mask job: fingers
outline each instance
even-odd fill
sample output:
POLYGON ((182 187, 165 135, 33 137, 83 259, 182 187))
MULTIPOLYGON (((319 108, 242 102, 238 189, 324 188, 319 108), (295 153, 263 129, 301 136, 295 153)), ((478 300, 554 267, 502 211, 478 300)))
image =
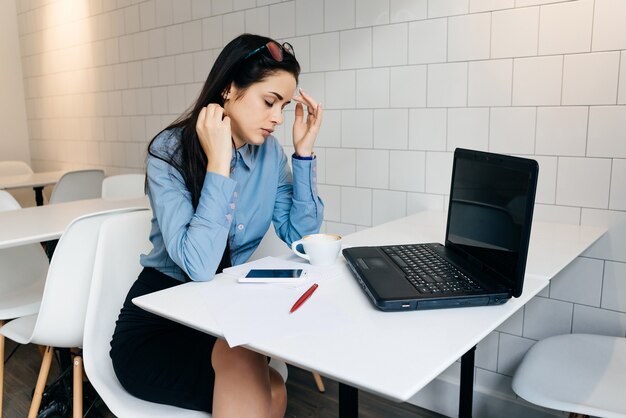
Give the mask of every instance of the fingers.
POLYGON ((307 111, 309 115, 315 116, 318 103, 316 102, 314 98, 306 93, 301 88, 299 89, 300 95, 292 98, 297 102, 307 106, 307 111))
POLYGON ((224 109, 219 105, 212 103, 201 109, 196 122, 196 131, 201 138, 207 139, 211 136, 215 137, 217 132, 225 129, 230 130, 230 119, 224 115, 224 109))
POLYGON ((212 103, 207 106, 202 108, 199 113, 196 124, 196 128, 205 127, 214 124, 220 124, 224 117, 224 109, 217 104, 212 103))
POLYGON ((207 111, 206 107, 204 107, 201 109, 196 122, 196 130, 197 130, 204 125, 206 117, 207 111))
POLYGON ((323 118, 323 111, 322 104, 318 102, 315 112, 315 117, 313 125, 318 128, 319 128, 322 122, 323 118))
POLYGON ((196 132, 198 136, 198 140, 203 150, 207 157, 207 170, 218 173, 227 177, 230 169, 230 162, 232 155, 232 138, 231 133, 230 118, 224 115, 224 109, 218 105, 213 103, 208 105, 200 110, 196 124, 196 132))
POLYGON ((207 111, 207 121, 219 122, 222 120, 223 116, 224 110, 220 105, 213 103, 211 103, 206 107, 207 111))
POLYGON ((302 103, 298 102, 295 107, 295 123, 303 123, 303 120, 304 112, 302 103))
POLYGON ((300 139, 306 138, 313 138, 314 141, 320 129, 323 118, 323 109, 321 103, 317 103, 315 99, 306 93, 301 89, 299 89, 300 95, 292 98, 297 102, 296 104, 294 126, 294 143, 300 139), (304 106, 307 105, 307 117, 305 122, 304 118, 304 106), (297 130, 301 133, 296 134, 297 130), (295 139, 297 135, 299 139, 295 139))

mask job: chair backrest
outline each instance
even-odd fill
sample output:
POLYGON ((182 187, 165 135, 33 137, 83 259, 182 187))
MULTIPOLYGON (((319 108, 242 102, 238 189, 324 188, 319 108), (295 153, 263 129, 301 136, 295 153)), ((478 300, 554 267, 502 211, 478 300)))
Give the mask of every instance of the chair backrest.
POLYGON ((103 170, 96 169, 94 170, 78 170, 65 173, 59 180, 53 189, 52 194, 49 200, 50 204, 86 199, 101 198, 102 182, 104 178, 104 174, 103 170))
POLYGON ((22 161, 0 161, 0 175, 12 175, 29 174, 33 173, 31 167, 26 163, 22 161))
POLYGON ((277 257, 279 256, 292 254, 291 250, 277 235, 273 226, 271 225, 257 248, 250 257, 248 261, 252 261, 269 256, 277 257))
POLYGON ((22 207, 9 192, 4 190, 0 190, 0 212, 5 211, 20 209, 22 207))
POLYGON ((106 177, 102 183, 102 198, 130 198, 145 196, 145 175, 141 174, 123 174, 106 177))
MULTIPOLYGON (((32 314, 38 311, 39 301, 35 301, 28 296, 42 292, 42 283, 46 276, 48 268, 48 259, 40 244, 31 244, 10 248, 0 249, 0 319, 9 319, 32 314)), ((6 191, 0 189, 0 212, 21 209, 19 203, 6 191)))
POLYGON ((86 373, 91 383, 108 407, 116 416, 138 418, 171 417, 210 417, 209 414, 177 408, 170 406, 151 403, 135 398, 124 390, 115 375, 109 353, 111 340, 119 313, 129 289, 137 278, 142 268, 139 262, 139 254, 149 252, 151 248, 149 240, 152 214, 149 210, 120 215, 107 220, 102 224, 99 235, 91 287, 85 323, 83 350, 84 365, 86 373))
POLYGON ((66 229, 60 239, 51 260, 41 305, 31 339, 34 343, 59 347, 77 347, 82 346, 85 315, 93 271, 96 247, 100 226, 104 220, 135 209, 122 208, 88 215, 75 219, 66 229))

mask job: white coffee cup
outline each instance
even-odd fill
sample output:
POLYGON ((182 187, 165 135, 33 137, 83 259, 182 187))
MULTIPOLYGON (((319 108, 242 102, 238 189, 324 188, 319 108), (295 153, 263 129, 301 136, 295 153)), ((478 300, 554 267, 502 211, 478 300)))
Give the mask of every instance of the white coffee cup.
POLYGON ((308 260, 311 265, 322 266, 326 266, 334 264, 341 249, 341 245, 342 237, 335 234, 312 234, 303 237, 303 238, 292 243, 291 247, 293 252, 297 255, 308 260), (301 244, 302 245, 306 254, 302 253, 297 250, 297 246, 301 244))

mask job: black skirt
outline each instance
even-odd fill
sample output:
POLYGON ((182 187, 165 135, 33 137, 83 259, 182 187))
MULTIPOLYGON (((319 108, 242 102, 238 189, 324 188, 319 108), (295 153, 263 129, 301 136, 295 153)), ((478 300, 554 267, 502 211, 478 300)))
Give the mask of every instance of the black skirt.
MULTIPOLYGON (((211 363, 211 353, 217 338, 145 311, 132 303, 133 298, 181 284, 181 282, 164 274, 153 268, 145 268, 129 291, 119 316, 111 343, 110 355, 117 378, 125 389, 135 397, 152 402, 171 405, 187 409, 211 412, 212 406, 215 375, 211 363)), ((220 263, 219 271, 228 266, 229 262, 220 263)), ((223 261, 229 258, 226 250, 223 261)))

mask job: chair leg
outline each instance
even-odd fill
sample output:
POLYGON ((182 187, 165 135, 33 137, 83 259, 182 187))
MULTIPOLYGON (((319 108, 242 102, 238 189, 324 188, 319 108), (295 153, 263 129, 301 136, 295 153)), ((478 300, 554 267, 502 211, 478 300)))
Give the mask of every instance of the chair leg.
POLYGON ((53 356, 54 351, 53 347, 47 346, 45 351, 36 385, 28 416, 28 418, 36 418, 38 414, 39 409, 41 405, 42 397, 44 391, 48 376, 53 356))
POLYGON ((42 358, 44 357, 46 349, 46 346, 38 345, 37 344, 37 348, 42 358))
POLYGON ((317 388, 319 392, 324 393, 325 391, 325 387, 322 378, 318 373, 314 372, 312 372, 317 388))
MULTIPOLYGON (((5 339, 4 335, 0 335, 0 418, 2 417, 2 411, 3 391, 4 366, 5 348, 5 339)), ((0 327, 4 326, 4 321, 0 320, 0 327)))
POLYGON ((73 362, 73 418, 82 418, 83 404, 83 366, 82 357, 75 355, 73 362))

